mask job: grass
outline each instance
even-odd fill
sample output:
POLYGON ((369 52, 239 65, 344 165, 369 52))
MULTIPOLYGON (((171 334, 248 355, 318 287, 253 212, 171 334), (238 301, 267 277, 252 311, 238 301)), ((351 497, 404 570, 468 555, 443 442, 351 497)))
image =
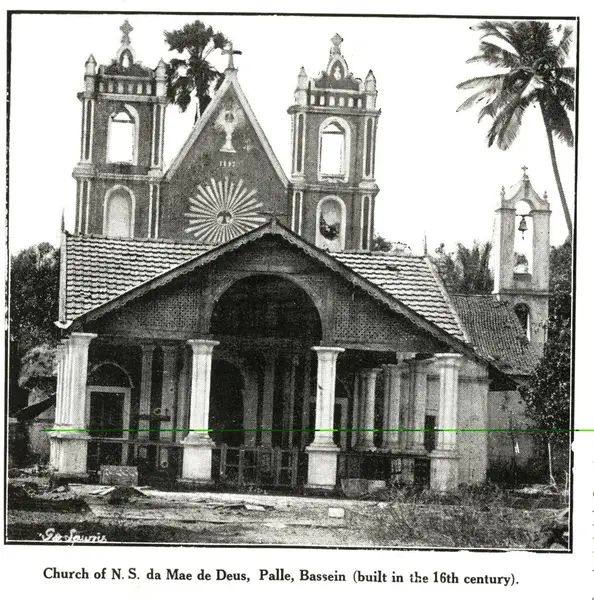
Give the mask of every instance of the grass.
POLYGON ((385 499, 387 503, 366 518, 364 526, 367 530, 372 544, 382 546, 420 546, 466 548, 540 548, 541 527, 553 511, 536 508, 529 510, 513 509, 514 499, 512 493, 493 485, 462 488, 453 494, 440 494, 426 490, 397 489, 387 491, 385 499))

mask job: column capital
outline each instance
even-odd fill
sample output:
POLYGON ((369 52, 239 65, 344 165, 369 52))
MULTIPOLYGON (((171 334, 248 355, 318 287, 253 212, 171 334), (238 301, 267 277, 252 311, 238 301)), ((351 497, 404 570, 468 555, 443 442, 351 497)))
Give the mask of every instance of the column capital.
POLYGON ((433 357, 423 359, 412 359, 405 361, 409 366, 410 370, 419 373, 423 373, 427 371, 430 365, 434 363, 436 359, 433 357))
POLYGON ((142 352, 146 354, 154 352, 156 345, 152 343, 141 343, 140 345, 142 352))
POLYGON ((379 373, 381 373, 383 369, 382 367, 375 367, 371 368, 367 368, 361 369, 360 373, 364 379, 375 379, 379 373))
POLYGON ((400 371, 404 371, 409 369, 409 363, 401 361, 397 363, 388 363, 382 365, 382 369, 391 373, 396 373, 400 371))
POLYGON ((186 342, 192 347, 193 352, 196 354, 211 354, 216 346, 220 344, 220 342, 215 340, 207 339, 191 339, 186 342))
POLYGON ((78 332, 73 332, 68 339, 73 345, 84 347, 90 345, 92 340, 98 337, 98 334, 94 333, 78 332))
MULTIPOLYGON (((164 354, 172 354, 178 351, 178 347, 176 344, 175 346, 171 345, 164 345, 160 347, 164 354)), ((187 342, 189 343, 195 340, 191 340, 187 342)), ((219 343, 220 342, 215 342, 215 345, 219 343)))
POLYGON ((345 351, 345 349, 340 347, 320 346, 315 346, 311 348, 319 355, 323 355, 326 354, 330 355, 334 354, 337 355, 345 351))
POLYGON ((454 353, 437 353, 433 356, 435 356, 436 365, 440 367, 444 367, 459 368, 462 362, 463 356, 462 354, 454 353))

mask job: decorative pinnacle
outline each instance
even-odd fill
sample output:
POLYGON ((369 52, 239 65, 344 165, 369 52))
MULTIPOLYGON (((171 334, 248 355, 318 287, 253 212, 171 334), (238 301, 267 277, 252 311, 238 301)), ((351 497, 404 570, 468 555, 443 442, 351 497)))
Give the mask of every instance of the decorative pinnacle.
POLYGON ((235 70, 234 62, 233 57, 235 55, 241 55, 243 51, 234 50, 232 41, 230 41, 227 48, 222 51, 222 55, 228 55, 228 65, 226 70, 235 70))
POLYGON ((505 187, 506 186, 502 185, 500 193, 502 199, 505 199, 505 187))
POLYGON ((123 33, 121 40, 122 45, 130 45, 130 39, 129 35, 134 28, 131 25, 127 19, 126 19, 122 25, 121 25, 120 29, 123 33))
POLYGON ((524 171, 523 178, 524 179, 528 179, 528 177, 527 172, 528 168, 527 166, 523 166, 521 169, 524 171))
POLYGON ((331 39, 331 42, 333 46, 330 51, 331 56, 332 55, 341 54, 340 47, 340 46, 344 40, 343 39, 337 32, 331 39))

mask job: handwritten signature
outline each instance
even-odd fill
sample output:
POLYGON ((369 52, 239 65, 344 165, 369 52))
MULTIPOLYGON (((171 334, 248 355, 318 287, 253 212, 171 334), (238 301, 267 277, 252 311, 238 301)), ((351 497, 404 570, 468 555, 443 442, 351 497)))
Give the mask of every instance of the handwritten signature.
POLYGON ((77 542, 92 543, 99 543, 108 542, 105 534, 98 533, 95 535, 85 535, 77 533, 77 530, 73 528, 66 534, 62 534, 58 532, 53 528, 49 528, 44 532, 38 534, 42 541, 57 542, 69 542, 73 543, 77 542))

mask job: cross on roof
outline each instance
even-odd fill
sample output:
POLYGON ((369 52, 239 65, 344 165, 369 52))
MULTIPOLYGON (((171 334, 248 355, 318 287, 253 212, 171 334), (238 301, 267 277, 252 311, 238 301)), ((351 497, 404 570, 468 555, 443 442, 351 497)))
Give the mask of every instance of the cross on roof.
POLYGON ((523 177, 526 178, 528 177, 527 174, 528 167, 527 166, 523 166, 521 169, 525 172, 524 173, 523 177))
POLYGON ((126 19, 122 25, 121 25, 120 29, 123 33, 123 35, 121 39, 122 44, 128 45, 130 44, 130 40, 129 35, 134 28, 131 25, 127 19, 126 19))
POLYGON ((234 50, 232 41, 230 41, 227 48, 222 51, 222 55, 228 55, 228 63, 227 70, 235 70, 234 62, 233 57, 235 55, 240 55, 243 53, 238 50, 234 50))

